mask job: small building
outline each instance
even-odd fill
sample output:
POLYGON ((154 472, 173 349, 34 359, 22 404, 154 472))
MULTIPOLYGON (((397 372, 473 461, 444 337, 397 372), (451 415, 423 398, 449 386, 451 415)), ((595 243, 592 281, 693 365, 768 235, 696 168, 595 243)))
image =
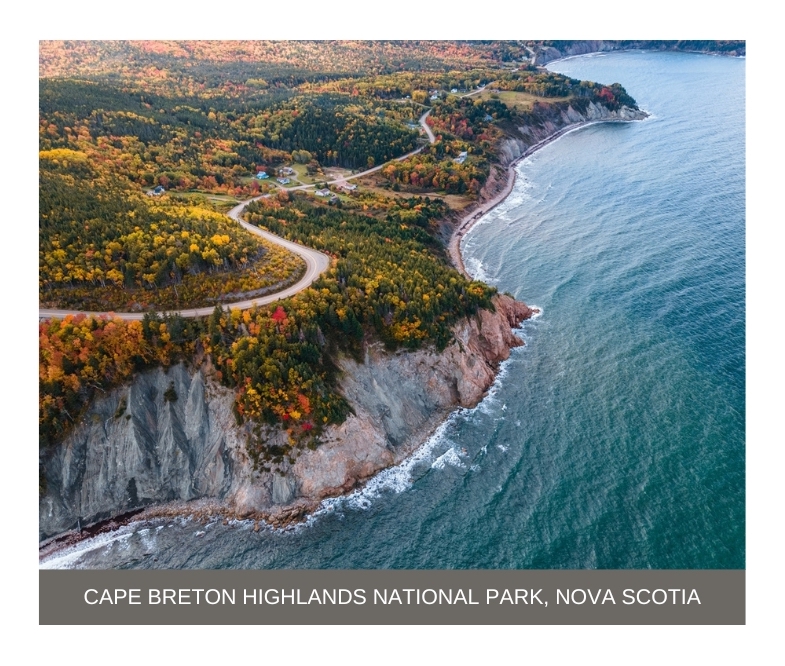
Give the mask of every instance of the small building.
POLYGON ((330 190, 326 188, 316 190, 314 194, 317 196, 322 197, 326 197, 330 195, 330 190))
POLYGON ((453 161, 458 164, 463 164, 465 161, 468 155, 467 151, 462 151, 457 158, 456 157, 453 161))
POLYGON ((291 180, 289 178, 279 177, 276 181, 283 185, 287 185, 290 184, 291 180))
POLYGON ((439 97, 437 93, 435 93, 430 96, 430 100, 437 100, 439 97))
POLYGON ((295 170, 289 167, 283 167, 278 170, 279 175, 287 176, 291 176, 296 174, 295 170))
POLYGON ((162 195, 165 191, 164 187, 160 185, 158 186, 152 190, 148 190, 147 193, 148 196, 158 196, 162 195))
POLYGON ((269 175, 264 171, 260 171, 256 174, 255 178, 261 180, 268 179, 269 175))
POLYGON ((493 116, 489 114, 486 113, 484 117, 484 121, 486 122, 490 122, 493 120, 493 116))
POLYGON ((459 91, 456 88, 452 88, 450 92, 453 94, 455 94, 459 91))
POLYGON ((346 191, 351 192, 357 190, 357 185, 345 182, 340 185, 340 188, 346 191))

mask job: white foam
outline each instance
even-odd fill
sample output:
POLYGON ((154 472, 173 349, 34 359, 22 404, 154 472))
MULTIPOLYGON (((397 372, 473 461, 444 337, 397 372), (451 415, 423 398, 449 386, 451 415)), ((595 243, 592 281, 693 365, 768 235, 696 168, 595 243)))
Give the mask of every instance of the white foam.
MULTIPOLYGON (((497 395, 513 361, 512 356, 500 364, 499 372, 483 400, 473 408, 459 408, 451 413, 445 421, 438 427, 430 438, 408 458, 398 465, 381 471, 363 487, 347 495, 323 500, 318 509, 303 522, 277 531, 298 531, 312 525, 323 516, 334 514, 343 508, 366 510, 372 506, 374 501, 386 493, 399 494, 411 488, 415 480, 414 472, 418 467, 430 463, 430 469, 441 469, 447 464, 465 467, 447 434, 450 428, 460 419, 469 419, 475 413, 493 413, 494 407, 498 410, 498 400, 497 395), (437 451, 441 451, 445 447, 449 447, 441 454, 435 455, 437 451)), ((481 450, 487 454, 487 444, 481 450)))
MULTIPOLYGON (((567 61, 574 59, 583 59, 607 57, 608 53, 606 52, 597 51, 589 53, 564 56, 560 58, 549 61, 546 65, 546 69, 550 69, 551 65, 567 61)), ((559 73, 561 73, 556 70, 551 70, 559 73)))
POLYGON ((532 198, 529 191, 534 185, 524 178, 520 170, 520 165, 531 160, 531 155, 516 166, 517 178, 512 191, 497 205, 477 220, 465 234, 460 244, 462 257, 466 263, 465 251, 472 249, 469 240, 473 236, 473 232, 478 228, 496 221, 507 221, 509 226, 518 222, 517 218, 511 219, 509 214, 511 210, 525 201, 532 198))
POLYGON ((486 283, 491 283, 492 279, 487 274, 481 261, 475 257, 470 257, 465 263, 467 271, 474 279, 482 281, 486 283))
POLYGON ((446 443, 451 444, 446 435, 448 428, 462 412, 467 412, 472 410, 459 409, 454 412, 441 424, 427 441, 408 458, 398 465, 381 471, 363 487, 345 496, 323 500, 318 509, 301 524, 289 529, 296 530, 304 525, 311 525, 322 516, 334 513, 338 509, 344 507, 353 509, 366 510, 371 506, 373 501, 385 493, 401 493, 413 485, 413 471, 419 465, 432 462, 433 453, 446 443))
POLYGON ((646 122, 654 120, 659 119, 659 116, 658 116, 644 106, 639 106, 640 109, 648 114, 648 116, 637 122, 646 122))
POLYGON ((124 526, 113 532, 99 534, 57 551, 50 556, 44 558, 39 564, 39 569, 68 569, 75 565, 82 556, 94 550, 115 544, 128 546, 127 540, 134 533, 130 526, 124 526))
POLYGON ((434 469, 443 469, 448 465, 456 467, 464 467, 459 455, 454 448, 450 448, 443 454, 434 460, 431 466, 434 469))
POLYGON ((536 310, 536 312, 532 312, 531 316, 521 324, 525 325, 526 322, 535 320, 542 316, 544 311, 543 307, 535 304, 528 305, 532 310, 536 310))
MULTIPOLYGON (((415 452, 400 464, 381 471, 361 488, 347 495, 323 500, 318 509, 302 522, 282 528, 275 528, 263 522, 259 522, 260 529, 276 532, 287 532, 296 531, 312 525, 321 517, 333 514, 343 507, 359 510, 368 510, 375 500, 385 493, 401 493, 411 488, 415 480, 414 471, 420 466, 430 464, 431 469, 442 470, 447 465, 466 468, 455 446, 447 435, 448 430, 460 419, 468 419, 478 413, 495 417, 504 407, 499 405, 498 395, 516 354, 526 350, 525 346, 512 349, 510 358, 501 363, 496 378, 483 399, 473 408, 457 408, 415 452), (444 453, 435 454, 444 448, 444 453)), ((141 523, 130 523, 113 532, 96 535, 65 548, 42 560, 39 565, 42 569, 68 569, 88 552, 107 546, 117 545, 126 549, 131 546, 127 539, 134 534, 141 523)), ((151 548, 159 530, 176 526, 185 527, 194 520, 190 515, 176 517, 165 524, 157 526, 154 534, 149 534, 149 527, 138 530, 146 548, 151 548)), ((541 316, 544 311, 542 307, 533 304, 529 307, 537 310, 514 331, 526 339, 525 330, 528 324, 541 316)), ((231 519, 229 525, 249 530, 256 522, 252 520, 231 519)), ((206 529, 218 524, 218 518, 201 526, 194 536, 203 536, 206 529)), ((472 471, 480 471, 481 467, 475 464, 468 468, 472 471)), ((487 455, 487 443, 479 450, 487 455)), ((504 452, 508 449, 502 445, 496 445, 504 452)))

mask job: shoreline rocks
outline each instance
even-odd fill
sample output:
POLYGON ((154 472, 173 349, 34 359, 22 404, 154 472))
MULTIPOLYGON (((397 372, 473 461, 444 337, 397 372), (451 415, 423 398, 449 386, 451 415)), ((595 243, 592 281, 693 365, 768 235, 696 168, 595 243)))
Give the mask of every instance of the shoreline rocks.
MULTIPOLYGON (((317 507, 322 499, 346 493, 411 454, 455 408, 476 406, 494 381, 500 363, 508 357, 511 349, 524 344, 511 330, 535 312, 507 295, 496 295, 493 300, 495 311, 483 310, 455 326, 453 342, 441 353, 428 349, 390 354, 373 343, 367 347, 363 364, 347 358, 338 361, 343 372, 339 387, 356 411, 343 424, 326 428, 320 447, 303 451, 293 464, 285 463, 280 472, 256 472, 244 446, 250 425, 238 426, 232 413, 233 393, 210 377, 209 369, 189 369, 182 364, 141 373, 130 383, 96 399, 72 433, 57 447, 40 453, 48 488, 39 501, 39 540, 43 542, 77 537, 85 527, 133 513, 135 519, 184 514, 260 519, 278 527, 301 519, 317 507)), ((270 426, 263 432, 270 442, 285 434, 270 426)))

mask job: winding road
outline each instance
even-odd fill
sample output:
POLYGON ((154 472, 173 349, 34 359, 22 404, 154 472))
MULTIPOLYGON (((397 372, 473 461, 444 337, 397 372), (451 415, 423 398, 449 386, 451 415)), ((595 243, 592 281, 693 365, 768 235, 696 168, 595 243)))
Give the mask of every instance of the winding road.
MULTIPOLYGON (((270 195, 262 195, 239 204, 230 210, 227 215, 251 233, 281 246, 303 258, 306 264, 306 270, 303 276, 294 284, 278 292, 246 300, 222 304, 223 310, 238 309, 243 310, 268 304, 292 296, 310 286, 330 265, 330 257, 316 250, 282 238, 248 223, 240 217, 247 204, 270 195)), ((98 312, 75 310, 39 309, 39 319, 63 318, 69 315, 112 316, 125 320, 142 320, 147 312, 98 312)), ((157 314, 176 314, 185 318, 208 316, 215 310, 215 305, 207 307, 160 312, 157 314)), ((386 163, 359 173, 327 182, 329 184, 338 184, 374 173, 384 167, 386 163)), ((419 122, 431 143, 435 143, 435 137, 426 122, 430 109, 421 116, 419 122)), ((401 161, 422 151, 421 147, 394 160, 401 161)), ((280 188, 288 191, 312 188, 315 185, 302 185, 291 188, 280 188)))
MULTIPOLYGON (((359 173, 326 182, 329 185, 339 184, 349 180, 360 178, 378 171, 388 164, 394 161, 402 161, 410 157, 419 153, 423 150, 424 146, 420 147, 412 151, 394 159, 359 173)), ((431 129, 427 124, 426 120, 432 109, 428 109, 419 119, 419 123, 425 132, 428 138, 430 144, 435 143, 435 137, 431 129)), ((290 190, 304 189, 314 187, 314 185, 304 185, 293 188, 287 188, 290 190)))
MULTIPOLYGON (((306 271, 296 283, 278 292, 243 301, 221 304, 223 309, 249 309, 255 306, 266 305, 298 293, 312 284, 330 265, 330 257, 313 249, 284 239, 245 222, 241 217, 243 210, 250 202, 263 198, 262 196, 240 203, 228 212, 228 216, 252 233, 281 246, 303 258, 306 264, 306 271)), ((84 314, 90 316, 111 315, 124 320, 142 320, 146 312, 94 312, 70 310, 39 309, 39 319, 62 318, 68 315, 84 314)), ((177 314, 186 318, 208 316, 214 311, 215 305, 201 308, 172 311, 168 314, 177 314)))

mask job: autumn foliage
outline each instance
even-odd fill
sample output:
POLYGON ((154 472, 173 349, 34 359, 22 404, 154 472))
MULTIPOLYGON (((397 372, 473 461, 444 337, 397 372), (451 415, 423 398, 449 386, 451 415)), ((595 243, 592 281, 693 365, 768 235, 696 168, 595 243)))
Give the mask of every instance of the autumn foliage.
POLYGON ((506 131, 526 125, 541 126, 551 114, 599 103, 611 108, 634 103, 621 86, 578 81, 530 67, 524 42, 343 42, 44 41, 40 43, 39 118, 39 293, 42 304, 100 311, 145 311, 217 305, 211 316, 195 320, 147 314, 141 322, 79 316, 39 324, 39 433, 42 446, 55 444, 79 422, 91 400, 150 367, 206 359, 216 378, 235 392, 235 416, 252 435, 249 451, 262 465, 279 463, 302 445, 316 446, 324 426, 345 420, 351 408, 338 389, 338 365, 342 354, 362 360, 364 344, 377 339, 391 349, 443 348, 451 342, 454 323, 491 305, 494 288, 467 279, 449 265, 437 231, 449 208, 439 197, 476 198, 488 175, 506 131), (290 164, 321 178, 332 168, 355 169, 382 166, 351 196, 337 192, 332 205, 309 194, 284 191, 246 207, 247 221, 331 255, 332 265, 309 289, 269 307, 227 311, 221 305, 296 281, 303 269, 302 260, 245 232, 223 214, 235 201, 276 189, 256 174, 290 164), (480 94, 483 86, 537 97, 531 108, 514 110, 497 98, 480 94), (265 449, 257 436, 262 423, 274 424, 288 433, 288 445, 265 449), (428 144, 416 123, 426 111, 436 142, 428 144), (158 185, 165 191, 144 195, 158 185))
POLYGON ((69 316, 62 320, 53 319, 39 323, 39 438, 42 446, 56 442, 78 421, 84 409, 97 391, 102 392, 127 380, 138 370, 153 365, 168 366, 178 354, 193 350, 193 343, 182 340, 174 340, 165 322, 145 326, 141 321, 125 321, 113 318, 96 318, 80 315, 75 317, 69 316))

